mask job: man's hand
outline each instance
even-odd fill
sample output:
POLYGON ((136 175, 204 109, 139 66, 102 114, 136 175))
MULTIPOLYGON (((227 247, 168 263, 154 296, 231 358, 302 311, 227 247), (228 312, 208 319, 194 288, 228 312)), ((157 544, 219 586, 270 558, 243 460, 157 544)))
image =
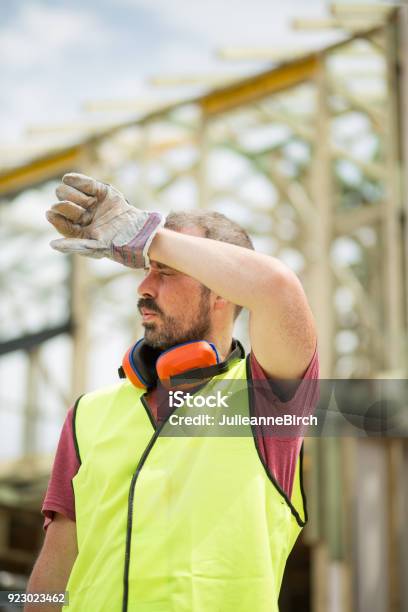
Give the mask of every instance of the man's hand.
POLYGON ((123 195, 112 186, 81 174, 69 173, 64 176, 56 194, 59 200, 46 214, 48 220, 64 238, 52 241, 50 246, 64 253, 76 253, 96 258, 106 257, 133 268, 147 267, 149 263, 147 252, 151 242, 158 229, 165 223, 161 213, 144 211, 129 205, 123 195))

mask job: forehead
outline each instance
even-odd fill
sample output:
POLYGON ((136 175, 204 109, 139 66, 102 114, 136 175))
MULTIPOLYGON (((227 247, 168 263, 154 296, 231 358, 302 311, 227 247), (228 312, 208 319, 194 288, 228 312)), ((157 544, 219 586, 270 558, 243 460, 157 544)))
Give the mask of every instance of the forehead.
POLYGON ((205 236, 205 232, 202 228, 196 227, 190 226, 192 227, 185 227, 178 230, 180 234, 181 233, 200 237, 204 237, 205 236))

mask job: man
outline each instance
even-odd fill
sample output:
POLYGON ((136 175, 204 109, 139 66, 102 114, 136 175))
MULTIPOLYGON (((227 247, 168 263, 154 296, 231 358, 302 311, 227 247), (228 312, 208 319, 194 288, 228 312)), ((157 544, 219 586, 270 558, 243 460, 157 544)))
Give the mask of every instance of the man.
MULTIPOLYGON (((86 395, 67 413, 44 506, 46 537, 28 586, 29 592, 69 591, 70 610, 165 612, 275 612, 286 558, 307 518, 301 482, 301 429, 285 437, 263 435, 262 427, 234 437, 179 437, 166 434, 171 410, 159 411, 158 386, 146 383, 147 392, 127 382, 86 395)), ((215 390, 220 381, 228 385, 238 381, 249 389, 250 379, 268 381, 269 396, 254 397, 249 391, 239 407, 250 416, 278 409, 304 415, 311 412, 316 401, 315 390, 294 379, 317 379, 318 371, 315 324, 299 279, 278 259, 254 252, 246 232, 221 214, 202 211, 169 214, 163 228, 162 215, 139 210, 129 205, 116 189, 82 174, 66 174, 56 192, 60 201, 49 210, 46 217, 64 237, 51 243, 58 251, 109 258, 128 266, 148 270, 139 287, 139 306, 145 330, 143 346, 161 358, 189 342, 203 341, 217 353, 217 364, 207 369, 199 391, 215 390), (246 360, 236 357, 237 344, 232 338, 233 322, 242 307, 248 308, 251 351, 246 360)))

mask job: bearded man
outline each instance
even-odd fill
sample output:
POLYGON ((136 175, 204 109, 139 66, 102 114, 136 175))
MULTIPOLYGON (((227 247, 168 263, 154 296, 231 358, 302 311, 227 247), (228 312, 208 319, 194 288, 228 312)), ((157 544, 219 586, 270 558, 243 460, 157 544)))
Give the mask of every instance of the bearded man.
MULTIPOLYGON (((245 229, 220 213, 200 210, 172 213, 166 217, 132 207, 114 187, 77 173, 66 174, 57 190, 58 201, 46 216, 63 237, 51 245, 62 253, 77 253, 91 257, 107 257, 132 268, 147 270, 138 290, 144 337, 129 350, 122 366, 126 381, 83 395, 67 413, 43 507, 46 533, 44 544, 31 575, 28 592, 69 591, 69 610, 100 612, 275 612, 287 557, 307 518, 301 475, 303 433, 300 427, 273 436, 262 427, 241 429, 239 435, 173 435, 168 418, 176 411, 158 397, 163 381, 173 389, 181 379, 196 383, 193 391, 205 395, 217 391, 222 382, 230 392, 232 407, 249 416, 288 412, 300 416, 310 415, 316 402, 316 388, 305 383, 319 378, 315 323, 300 281, 288 267, 276 258, 255 252, 245 229), (243 307, 249 310, 250 353, 245 357, 241 344, 232 337, 235 319, 243 307), (253 394, 251 382, 263 380, 269 393, 253 394), (246 393, 233 394, 234 385, 239 383, 246 393)), ((184 415, 192 414, 193 408, 185 408, 184 415)))

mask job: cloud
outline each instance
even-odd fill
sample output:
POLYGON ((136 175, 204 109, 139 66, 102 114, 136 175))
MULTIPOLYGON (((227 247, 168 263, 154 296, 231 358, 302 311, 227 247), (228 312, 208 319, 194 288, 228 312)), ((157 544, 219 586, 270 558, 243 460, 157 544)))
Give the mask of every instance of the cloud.
POLYGON ((2 88, 0 96, 0 107, 3 117, 8 116, 1 130, 3 142, 14 138, 24 125, 40 122, 64 121, 75 115, 81 97, 89 96, 89 90, 95 89, 99 96, 102 84, 92 63, 96 62, 99 55, 108 54, 110 49, 114 47, 120 34, 95 12, 80 7, 47 5, 37 2, 25 2, 0 28, 0 67, 2 75, 2 88))
POLYGON ((0 63, 6 66, 12 65, 14 69, 34 67, 40 68, 41 63, 48 63, 51 59, 55 62, 62 58, 67 51, 78 47, 93 48, 109 41, 113 42, 116 35, 115 31, 110 29, 98 19, 98 15, 62 6, 48 6, 32 3, 23 5, 13 20, 0 29, 0 63))
MULTIPOLYGON (((326 10, 326 0, 308 0, 307 4, 302 0, 291 0, 285 3, 280 0, 253 0, 247 3, 240 0, 226 0, 223 4, 216 0, 208 0, 204 3, 187 0, 136 0, 116 0, 127 7, 142 8, 151 13, 158 15, 161 21, 172 27, 179 32, 184 32, 191 39, 199 39, 212 45, 233 43, 239 45, 245 45, 245 43, 278 45, 283 43, 287 44, 299 39, 299 33, 292 32, 289 27, 290 19, 297 16, 321 16, 326 10)), ((316 37, 315 33, 310 36, 316 37)))

